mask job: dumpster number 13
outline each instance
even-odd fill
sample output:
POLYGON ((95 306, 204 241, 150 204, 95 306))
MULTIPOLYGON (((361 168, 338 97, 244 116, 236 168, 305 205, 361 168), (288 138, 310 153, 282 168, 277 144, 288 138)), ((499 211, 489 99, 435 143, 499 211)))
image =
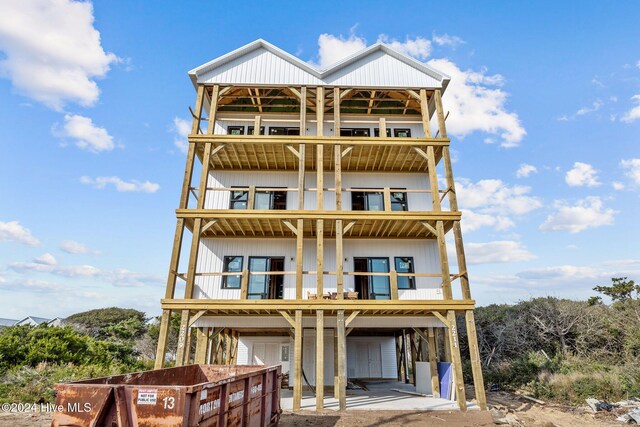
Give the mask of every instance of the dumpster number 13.
POLYGON ((174 409, 175 403, 175 398, 173 397, 165 397, 164 399, 163 397, 164 409, 174 409))

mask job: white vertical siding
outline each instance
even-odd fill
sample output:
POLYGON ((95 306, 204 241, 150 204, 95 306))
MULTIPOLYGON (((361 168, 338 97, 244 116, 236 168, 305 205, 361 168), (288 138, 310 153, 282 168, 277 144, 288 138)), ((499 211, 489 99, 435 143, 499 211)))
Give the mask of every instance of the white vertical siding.
MULTIPOLYGON (((208 187, 213 188, 229 188, 239 186, 247 186, 270 187, 297 188, 297 172, 257 171, 212 171, 209 176, 208 187)), ((229 209, 230 203, 230 191, 220 191, 208 190, 205 204, 205 209, 229 209)), ((287 194, 287 210, 297 209, 297 191, 289 191, 287 194)))
MULTIPOLYGON (((310 384, 315 385, 315 378, 316 344, 316 333, 315 329, 304 329, 303 342, 303 369, 306 377, 310 384)), ((326 329, 324 332, 324 385, 327 386, 333 385, 334 379, 334 352, 333 329, 326 329)), ((290 360, 294 361, 294 343, 291 339, 291 356, 290 360)), ((292 379, 293 375, 290 375, 290 384, 292 384, 292 379)))
MULTIPOLYGON (((358 360, 363 359, 368 359, 368 354, 359 354, 358 343, 374 344, 380 346, 381 358, 381 366, 382 378, 389 379, 393 379, 397 378, 397 370, 395 346, 394 338, 385 336, 379 337, 372 336, 368 337, 347 337, 347 376, 350 378, 358 377, 362 369, 358 369, 358 360)), ((365 373, 364 377, 369 377, 365 373)))
MULTIPOLYGON (((295 239, 236 239, 228 238, 212 239, 201 239, 197 268, 197 272, 222 272, 224 256, 244 256, 244 268, 248 266, 248 256, 280 256, 285 258, 285 271, 295 271, 295 239)), ((413 256, 415 273, 439 273, 439 261, 436 242, 432 240, 421 240, 387 239, 382 240, 360 239, 345 239, 343 251, 345 259, 344 271, 353 272, 353 257, 389 257, 390 269, 395 269, 394 256, 413 256)), ((240 289, 221 289, 221 276, 197 276, 194 298, 211 299, 240 299, 240 289)), ((434 277, 416 277, 416 290, 399 290, 399 299, 404 300, 443 299, 439 278, 434 277)), ((316 239, 304 239, 303 271, 316 271, 316 239)), ((336 271, 335 249, 335 240, 324 239, 324 271, 336 271)), ((295 299, 295 275, 285 275, 284 280, 284 299, 295 299)), ((306 274, 303 280, 303 298, 307 299, 307 292, 316 294, 316 275, 306 274)), ((336 292, 335 275, 324 275, 324 292, 336 292)), ((345 291, 354 291, 354 276, 345 275, 344 280, 345 291)))
MULTIPOLYGON (((237 365, 249 365, 253 364, 253 348, 255 344, 268 343, 276 343, 281 345, 284 344, 289 345, 291 339, 287 336, 275 336, 271 337, 265 336, 264 337, 258 336, 240 336, 238 343, 238 352, 236 361, 237 365)), ((282 373, 286 373, 289 372, 290 366, 292 360, 292 347, 290 347, 290 354, 289 361, 284 361, 280 360, 282 368, 282 373)), ((278 350, 279 357, 281 357, 280 347, 278 350)))

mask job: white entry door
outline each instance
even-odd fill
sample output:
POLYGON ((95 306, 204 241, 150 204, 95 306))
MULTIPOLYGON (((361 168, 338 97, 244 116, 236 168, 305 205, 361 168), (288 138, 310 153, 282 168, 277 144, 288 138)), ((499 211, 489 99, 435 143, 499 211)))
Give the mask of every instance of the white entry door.
POLYGON ((253 348, 253 364, 271 366, 280 364, 280 353, 279 355, 280 343, 254 343, 253 348))
POLYGON ((368 347, 369 367, 369 378, 382 378, 382 366, 381 347, 380 343, 375 342, 373 343, 369 343, 368 347))

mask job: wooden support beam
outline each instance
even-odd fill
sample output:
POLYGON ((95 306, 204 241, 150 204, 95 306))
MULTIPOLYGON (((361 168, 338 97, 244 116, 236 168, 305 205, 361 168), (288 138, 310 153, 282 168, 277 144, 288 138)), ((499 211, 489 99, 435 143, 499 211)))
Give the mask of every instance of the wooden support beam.
POLYGON ((344 89, 340 95, 340 98, 341 100, 347 96, 347 95, 351 93, 353 89, 344 89))
POLYGON ((202 227, 201 231, 201 235, 202 235, 207 231, 214 225, 219 221, 216 219, 214 219, 209 221, 202 227))
POLYGON ((384 210, 389 212, 392 210, 391 207, 391 192, 389 187, 385 187, 383 190, 384 210))
POLYGON ((193 114, 193 118, 191 132, 190 134, 193 135, 198 134, 200 127, 200 123, 202 115, 202 110, 204 103, 205 88, 204 85, 198 85, 196 102, 195 106, 195 110, 193 114))
POLYGON ((436 111, 440 136, 443 138, 448 138, 446 128, 441 95, 441 89, 435 89, 434 94, 435 101, 436 111))
POLYGON ((192 327, 196 321, 200 319, 205 313, 206 315, 206 310, 201 310, 193 316, 191 318, 189 322, 189 327, 192 327))
POLYGON ((285 145, 285 146, 296 158, 300 159, 300 154, 293 146, 289 145, 285 145))
POLYGON ((315 383, 316 393, 316 410, 320 411, 320 410, 324 409, 324 314, 323 310, 318 310, 316 313, 316 367, 315 383))
POLYGON ((345 321, 345 327, 349 327, 350 323, 355 319, 360 312, 361 311, 356 310, 351 313, 345 321))
POLYGON ((334 352, 333 350, 334 373, 334 380, 333 385, 334 399, 339 400, 339 389, 338 385, 339 381, 338 370, 338 334, 337 328, 333 330, 333 346, 334 352))
POLYGON ((421 222, 424 227, 428 230, 435 236, 437 236, 438 232, 437 232, 436 228, 435 228, 428 223, 426 222, 421 222))
POLYGON ((324 220, 320 219, 316 221, 316 265, 316 291, 319 298, 321 298, 324 292, 323 284, 324 260, 324 220))
POLYGON ((336 255, 336 285, 337 299, 340 300, 344 299, 344 274, 343 235, 342 220, 336 220, 335 225, 335 241, 336 247, 335 251, 336 255))
POLYGON ((253 134, 254 136, 258 136, 260 135, 261 121, 261 117, 260 115, 256 115, 254 119, 254 125, 253 134))
POLYGON ((380 117, 379 120, 379 137, 387 137, 386 119, 385 117, 380 117))
POLYGON ((196 352, 194 358, 194 363, 199 364, 204 364, 206 361, 206 356, 208 341, 208 328, 196 328, 196 352))
POLYGON ((353 328, 348 328, 347 330, 346 328, 345 335, 347 336, 355 329, 353 328))
POLYGON ((413 331, 409 333, 410 347, 411 362, 412 372, 412 382, 415 387, 416 383, 416 365, 417 353, 415 345, 415 331, 414 333, 413 331))
POLYGON ((253 186, 249 186, 248 193, 247 209, 254 209, 255 207, 255 198, 256 186, 252 185, 253 186))
POLYGON ((290 325, 291 327, 295 329, 296 327, 296 323, 294 319, 285 311, 281 310, 277 311, 281 314, 290 325))
POLYGON ((298 234, 298 232, 297 227, 292 224, 287 220, 282 220, 282 224, 283 222, 285 226, 290 229, 295 236, 299 235, 298 234))
POLYGON ((419 101, 421 101, 421 96, 419 94, 412 90, 406 90, 407 93, 416 100, 419 101))
POLYGON ((210 108, 208 118, 208 123, 207 134, 212 135, 214 134, 216 117, 217 115, 217 111, 219 99, 219 85, 215 84, 212 89, 212 93, 210 103, 210 108))
POLYGON ((398 285, 398 277, 397 272, 395 269, 390 271, 390 281, 391 299, 394 300, 398 300, 399 298, 398 285))
POLYGON ((303 219, 297 219, 296 248, 296 299, 301 301, 303 290, 303 256, 304 234, 303 219))
POLYGON ((454 385, 456 390, 456 399, 460 410, 464 411, 467 409, 463 375, 462 370, 462 364, 458 338, 458 335, 456 322, 455 311, 449 309, 447 316, 450 325, 448 334, 451 353, 451 357, 453 368, 454 385))
POLYGON ((476 400, 478 405, 481 410, 487 410, 487 405, 480 356, 473 310, 465 310, 465 317, 468 340, 471 364, 476 400))
MULTIPOLYGON (((342 156, 342 149, 340 144, 337 144, 334 148, 334 180, 335 188, 336 210, 342 210, 342 156)), ((340 88, 334 88, 334 135, 338 137, 340 136, 341 123, 340 112, 340 88)))
POLYGON ((433 311, 432 314, 440 320, 444 325, 444 326, 448 328, 449 326, 449 322, 447 318, 440 313, 436 311, 433 311))
POLYGON ((295 315, 294 340, 294 360, 293 373, 294 377, 293 394, 293 411, 295 412, 301 410, 302 388, 302 344, 303 340, 302 317, 302 310, 296 310, 295 315))
POLYGON ((353 146, 349 146, 342 150, 341 156, 344 157, 350 152, 353 150, 353 146))
POLYGON ((430 327, 428 329, 428 345, 429 359, 431 379, 433 395, 434 397, 439 398, 440 396, 440 388, 437 365, 438 357, 434 328, 430 327))
POLYGON ((444 226, 443 221, 436 221, 437 238, 438 248, 442 278, 443 299, 452 299, 452 294, 451 277, 449 268, 448 257, 446 246, 444 226))
POLYGON ((154 363, 154 369, 163 369, 166 356, 167 343, 169 332, 169 326, 171 315, 171 310, 163 310, 161 319, 160 324, 160 328, 157 348, 156 353, 156 357, 154 363))
POLYGON ((241 299, 245 301, 248 297, 248 289, 249 273, 248 269, 244 268, 242 272, 241 281, 241 299))
POLYGON ((188 345, 189 325, 188 327, 189 319, 189 310, 182 310, 181 315, 181 320, 180 327, 178 333, 178 339, 176 351, 176 358, 175 365, 180 366, 184 365, 188 359, 188 345))
POLYGON ((358 221, 351 221, 345 226, 343 230, 343 234, 348 232, 357 222, 358 221))
POLYGON ((337 310, 338 352, 338 390, 339 410, 346 410, 346 377, 347 379, 346 370, 346 342, 345 325, 344 310, 337 310))
POLYGON ((426 89, 420 89, 420 93, 419 97, 420 101, 421 113, 424 136, 431 139, 430 118, 428 104, 427 94, 426 89))

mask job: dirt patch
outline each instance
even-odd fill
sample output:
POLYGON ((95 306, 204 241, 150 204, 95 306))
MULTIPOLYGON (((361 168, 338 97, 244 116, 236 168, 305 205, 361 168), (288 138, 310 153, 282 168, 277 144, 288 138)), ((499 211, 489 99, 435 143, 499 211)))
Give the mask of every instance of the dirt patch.
POLYGON ((0 413, 0 427, 47 427, 51 426, 52 414, 44 413, 0 413))
POLYGON ((320 413, 304 411, 295 414, 288 412, 283 413, 278 427, 369 427, 386 426, 395 427, 408 426, 412 427, 433 426, 451 426, 470 427, 491 426, 495 425, 490 414, 486 412, 472 411, 465 413, 453 411, 410 412, 406 411, 355 411, 350 410, 340 413, 328 411, 320 413))

